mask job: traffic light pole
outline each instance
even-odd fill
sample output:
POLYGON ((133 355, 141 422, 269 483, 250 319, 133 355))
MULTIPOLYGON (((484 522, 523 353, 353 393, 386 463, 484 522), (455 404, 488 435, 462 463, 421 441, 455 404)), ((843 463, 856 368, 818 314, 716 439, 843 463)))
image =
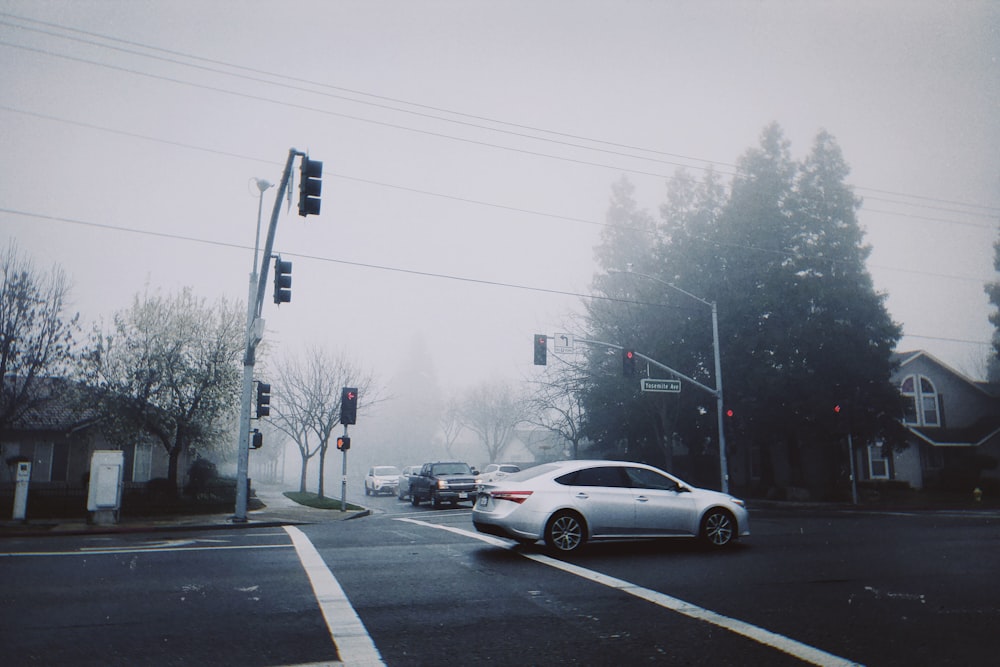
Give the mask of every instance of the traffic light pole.
POLYGON ((241 394, 240 425, 237 447, 237 465, 235 511, 233 521, 237 523, 246 523, 249 492, 248 468, 249 458, 250 416, 253 388, 253 377, 256 349, 263 336, 263 322, 260 318, 267 279, 269 265, 281 204, 291 176, 291 170, 295 157, 304 154, 292 148, 289 153, 275 199, 262 257, 259 275, 257 271, 257 239, 255 239, 255 249, 249 284, 244 363, 241 394))
MULTIPOLYGON (((719 347, 715 345, 715 359, 717 388, 712 388, 652 358, 638 352, 634 352, 635 356, 676 376, 692 384, 716 398, 717 405, 721 479, 721 489, 723 493, 728 493, 728 467, 724 432, 723 403, 720 366, 719 347)), ((625 350, 623 346, 606 342, 590 340, 574 337, 575 341, 587 344, 602 346, 620 350, 625 350)), ((715 305, 712 303, 713 331, 716 342, 718 339, 718 329, 715 305)))
MULTIPOLYGON (((347 460, 348 450, 344 449, 342 452, 342 470, 341 493, 341 510, 342 512, 346 511, 346 502, 347 480, 348 476, 347 469, 347 460)), ((344 424, 343 438, 348 438, 348 425, 344 424)))

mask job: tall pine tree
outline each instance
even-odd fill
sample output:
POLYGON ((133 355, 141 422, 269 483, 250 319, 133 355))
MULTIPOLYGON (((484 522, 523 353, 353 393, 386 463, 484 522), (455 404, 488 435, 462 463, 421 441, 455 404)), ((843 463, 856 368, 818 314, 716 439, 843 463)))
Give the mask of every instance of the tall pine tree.
MULTIPOLYGON (((764 129, 759 146, 745 153, 728 188, 710 171, 699 184, 681 173, 671 182, 660 218, 646 245, 618 243, 622 235, 609 235, 596 255, 606 272, 628 256, 642 276, 612 273, 595 278, 595 290, 616 300, 596 302, 590 311, 593 335, 633 337, 635 347, 710 387, 715 386, 710 311, 704 304, 678 293, 664 282, 718 305, 726 407, 735 411, 727 426, 732 480, 746 492, 755 479, 765 492, 772 487, 805 486, 829 495, 847 462, 843 436, 835 422, 834 405, 848 400, 857 442, 898 437, 898 393, 890 383, 891 352, 900 335, 864 267, 868 252, 856 215, 860 202, 845 181, 849 170, 833 137, 821 131, 808 156, 798 164, 780 128, 775 123, 764 129)), ((665 397, 625 393, 620 413, 631 416, 621 430, 648 446, 631 450, 649 453, 665 447, 667 461, 683 454, 694 482, 703 483, 697 457, 717 453, 716 407, 712 396, 687 385, 671 404, 665 397)), ((589 410, 607 408, 610 378, 584 397, 589 410)), ((602 432, 590 435, 608 438, 608 424, 602 432)))

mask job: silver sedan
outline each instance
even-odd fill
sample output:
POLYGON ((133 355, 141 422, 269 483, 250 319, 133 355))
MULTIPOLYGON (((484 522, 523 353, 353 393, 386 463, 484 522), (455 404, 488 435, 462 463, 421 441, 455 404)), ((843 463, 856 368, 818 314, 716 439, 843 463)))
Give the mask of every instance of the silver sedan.
POLYGON ((641 463, 593 460, 546 463, 506 476, 502 482, 484 485, 474 506, 473 523, 478 531, 527 543, 543 540, 551 550, 562 553, 574 552, 589 540, 682 536, 700 538, 711 547, 724 547, 749 534, 748 514, 743 501, 726 494, 694 487, 657 468, 641 463))

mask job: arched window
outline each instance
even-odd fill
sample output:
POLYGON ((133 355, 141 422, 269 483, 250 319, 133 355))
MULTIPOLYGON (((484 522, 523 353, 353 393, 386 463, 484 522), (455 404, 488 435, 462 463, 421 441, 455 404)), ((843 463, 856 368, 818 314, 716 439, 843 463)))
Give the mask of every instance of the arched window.
POLYGON ((904 399, 904 422, 909 425, 922 426, 940 426, 939 396, 930 378, 920 375, 910 375, 903 379, 901 386, 901 393, 904 399))

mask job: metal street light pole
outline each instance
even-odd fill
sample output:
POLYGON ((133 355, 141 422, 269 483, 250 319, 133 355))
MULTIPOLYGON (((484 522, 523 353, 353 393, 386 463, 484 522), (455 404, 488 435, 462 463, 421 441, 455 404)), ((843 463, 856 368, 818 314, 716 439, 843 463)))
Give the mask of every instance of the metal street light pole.
POLYGON ((237 453, 237 476, 236 505, 234 515, 234 522, 245 522, 247 518, 248 501, 249 433, 253 379, 253 350, 256 346, 255 336, 261 333, 254 325, 257 320, 258 261, 263 193, 273 185, 264 179, 254 179, 259 191, 258 211, 254 253, 252 261, 252 269, 249 279, 247 311, 247 337, 245 345, 244 369, 241 396, 240 431, 237 453))
POLYGON ((728 493, 729 489, 728 478, 728 467, 724 428, 723 399, 723 391, 717 309, 716 303, 708 301, 672 284, 654 276, 634 271, 630 268, 624 271, 609 268, 608 273, 623 274, 630 274, 648 279, 666 286, 710 307, 712 318, 713 343, 715 374, 715 394, 717 406, 717 421, 719 448, 721 488, 722 492, 728 493))

